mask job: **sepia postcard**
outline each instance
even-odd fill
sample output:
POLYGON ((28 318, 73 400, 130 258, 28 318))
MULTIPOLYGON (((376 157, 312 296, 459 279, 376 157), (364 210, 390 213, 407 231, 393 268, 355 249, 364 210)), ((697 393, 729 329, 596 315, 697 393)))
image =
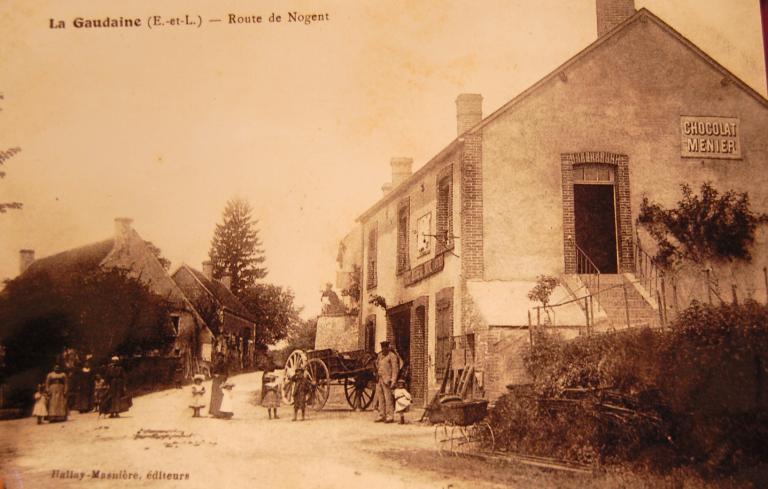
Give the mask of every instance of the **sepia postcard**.
POLYGON ((684 488, 768 488, 768 2, 759 0, 340 0, 102 1, 6 0, 0 4, 0 489, 106 487, 141 488, 684 488))

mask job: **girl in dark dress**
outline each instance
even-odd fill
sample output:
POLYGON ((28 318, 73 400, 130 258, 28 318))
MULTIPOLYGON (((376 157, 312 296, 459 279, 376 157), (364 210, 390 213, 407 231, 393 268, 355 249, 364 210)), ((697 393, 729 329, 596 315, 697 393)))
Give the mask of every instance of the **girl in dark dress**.
POLYGON ((301 420, 305 420, 305 411, 307 402, 311 394, 311 385, 310 381, 305 374, 303 367, 297 367, 294 374, 291 379, 293 383, 293 397, 294 415, 292 421, 296 421, 298 412, 301 411, 301 420))

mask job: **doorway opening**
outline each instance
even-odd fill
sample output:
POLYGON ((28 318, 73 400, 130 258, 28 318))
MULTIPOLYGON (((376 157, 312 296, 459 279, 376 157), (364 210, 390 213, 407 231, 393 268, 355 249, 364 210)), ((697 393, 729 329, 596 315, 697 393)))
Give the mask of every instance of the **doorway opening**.
MULTIPOLYGON (((574 218, 576 246, 591 260, 601 273, 613 274, 618 273, 617 234, 616 213, 616 199, 613 172, 613 168, 594 165, 587 165, 575 169, 574 188, 574 218)), ((585 271, 577 270, 579 274, 585 271)))
POLYGON ((389 320, 392 330, 392 345, 401 360, 400 373, 400 378, 404 379, 410 392, 410 366, 411 344, 411 308, 409 303, 408 308, 399 309, 388 314, 389 320))

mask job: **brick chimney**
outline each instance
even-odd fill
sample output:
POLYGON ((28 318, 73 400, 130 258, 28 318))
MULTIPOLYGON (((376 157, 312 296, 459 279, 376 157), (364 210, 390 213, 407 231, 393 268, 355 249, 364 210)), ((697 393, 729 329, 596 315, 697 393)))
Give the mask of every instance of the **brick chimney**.
POLYGON ((412 170, 413 159, 406 157, 397 157, 391 158, 390 162, 392 175, 391 183, 393 188, 397 187, 401 183, 411 176, 412 170))
POLYGON ((636 13, 634 0, 596 0, 597 33, 599 38, 603 36, 630 17, 636 13))
POLYGON ((19 251, 20 257, 20 274, 23 274, 34 261, 35 259, 35 254, 34 250, 28 249, 23 249, 19 251))
POLYGON ((114 219, 115 225, 115 239, 118 241, 125 241, 128 237, 132 229, 132 225, 133 219, 124 217, 119 217, 114 219))
POLYGON ((231 290, 231 275, 227 274, 226 274, 221 277, 220 282, 229 290, 231 290))
POLYGON ((213 265, 211 261, 207 260, 202 262, 202 271, 204 275, 208 280, 212 280, 213 278, 213 265))
POLYGON ((482 96, 478 94, 463 93, 456 98, 457 135, 460 136, 472 127, 479 123, 482 119, 482 96))

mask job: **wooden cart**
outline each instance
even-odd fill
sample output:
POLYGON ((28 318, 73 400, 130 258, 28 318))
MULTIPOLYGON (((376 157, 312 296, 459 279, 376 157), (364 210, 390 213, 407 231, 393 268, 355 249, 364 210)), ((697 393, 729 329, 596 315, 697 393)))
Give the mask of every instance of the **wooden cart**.
POLYGON ((285 367, 282 393, 284 402, 292 405, 293 383, 292 379, 298 367, 303 367, 305 376, 310 380, 311 390, 308 405, 314 409, 319 410, 324 407, 329 397, 331 385, 343 386, 347 402, 353 410, 364 410, 370 406, 373 400, 375 388, 375 362, 376 358, 374 354, 363 350, 340 352, 330 349, 306 351, 300 350, 293 351, 286 361, 285 367))

